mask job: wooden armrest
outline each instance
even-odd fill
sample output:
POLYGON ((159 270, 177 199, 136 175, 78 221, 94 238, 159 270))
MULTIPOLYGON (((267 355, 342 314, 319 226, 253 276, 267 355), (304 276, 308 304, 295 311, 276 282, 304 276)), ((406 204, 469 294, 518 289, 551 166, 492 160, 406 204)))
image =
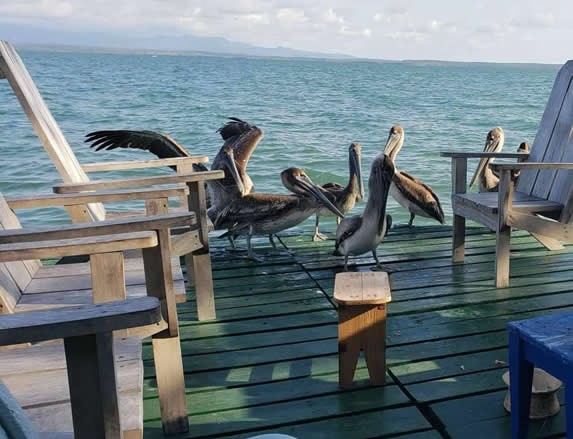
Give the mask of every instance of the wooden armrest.
POLYGON ((180 187, 158 188, 134 189, 127 189, 97 192, 82 194, 55 194, 37 195, 25 197, 14 197, 6 198, 7 203, 11 209, 22 209, 46 207, 62 206, 83 205, 88 203, 105 202, 111 202, 135 200, 145 200, 163 198, 179 197, 188 194, 188 189, 185 185, 180 187))
POLYGON ((57 185, 53 187, 54 192, 61 194, 112 189, 124 187, 131 187, 186 183, 199 182, 224 178, 224 171, 203 171, 199 172, 186 174, 176 174, 168 176, 163 176, 125 179, 117 180, 111 180, 83 183, 70 183, 57 185))
POLYGON ((512 153, 480 152, 441 152, 440 155, 442 157, 457 158, 511 158, 527 158, 529 155, 529 153, 512 153))
POLYGON ((76 307, 71 307, 12 314, 5 314, 0 316, 0 345, 7 345, 89 335, 101 333, 107 333, 117 330, 149 325, 159 323, 162 319, 159 300, 155 297, 143 297, 124 301, 116 301, 76 307))
POLYGON ((32 228, 0 230, 0 244, 30 242, 63 239, 90 237, 123 233, 140 232, 194 225, 196 224, 196 215, 192 212, 186 212, 152 216, 131 217, 114 220, 87 223, 83 223, 54 227, 32 228))
POLYGON ((157 233, 153 231, 139 232, 129 233, 54 240, 44 240, 29 242, 20 242, 16 243, 0 244, 0 262, 7 262, 21 260, 40 259, 103 253, 124 251, 133 249, 155 247, 158 243, 157 233))
POLYGON ((573 163, 552 163, 530 162, 526 162, 522 163, 506 164, 497 163, 489 164, 491 168, 497 171, 519 170, 530 169, 573 169, 573 163))
POLYGON ((208 162, 208 156, 192 156, 190 157, 182 157, 134 161, 125 161, 103 162, 84 164, 82 167, 86 173, 118 170, 139 169, 159 167, 175 166, 185 164, 195 164, 208 162))

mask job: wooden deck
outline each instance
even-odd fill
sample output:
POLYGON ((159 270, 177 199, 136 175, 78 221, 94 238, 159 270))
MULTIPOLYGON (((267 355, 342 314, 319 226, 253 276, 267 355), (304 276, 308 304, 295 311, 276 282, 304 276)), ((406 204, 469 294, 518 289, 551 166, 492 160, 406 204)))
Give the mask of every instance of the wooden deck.
MULTIPOLYGON (((420 226, 413 228, 394 228, 378 250, 384 266, 393 271, 390 277, 393 299, 388 308, 388 385, 380 388, 368 387, 364 361, 360 362, 354 390, 338 391, 337 334, 337 314, 331 298, 335 273, 341 270, 341 259, 331 256, 333 240, 313 244, 310 232, 303 235, 281 234, 282 247, 295 253, 273 255, 267 239, 256 240, 258 254, 265 254, 265 263, 255 264, 225 250, 226 241, 212 239, 218 321, 197 324, 193 301, 179 306, 191 428, 188 438, 243 438, 271 431, 302 438, 337 438, 405 437, 417 439, 450 438, 509 438, 510 422, 502 406, 505 389, 501 376, 506 368, 506 322, 566 310, 573 310, 573 246, 557 252, 548 252, 524 232, 513 233, 511 265, 511 288, 497 289, 493 286, 495 237, 482 227, 468 230, 466 264, 453 266, 450 259, 451 233, 450 226, 420 226)), ((150 347, 145 346, 145 438, 162 437, 150 347)), ((530 427, 531 438, 564 436, 564 409, 555 417, 530 427)), ((356 260, 360 265, 351 269, 367 270, 374 264, 370 256, 356 260)))

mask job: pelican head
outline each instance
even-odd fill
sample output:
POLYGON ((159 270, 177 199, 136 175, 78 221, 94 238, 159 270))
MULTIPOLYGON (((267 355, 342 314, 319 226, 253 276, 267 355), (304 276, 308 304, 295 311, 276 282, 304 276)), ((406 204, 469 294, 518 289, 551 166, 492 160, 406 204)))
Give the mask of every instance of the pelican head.
POLYGON ((398 153, 402 147, 404 142, 404 131, 402 127, 398 125, 393 125, 390 130, 387 141, 383 152, 392 160, 394 161, 398 153))
POLYGON ((228 172, 236 184, 237 188, 241 195, 245 195, 246 193, 244 185, 237 168, 234 157, 234 151, 232 146, 228 145, 228 146, 223 147, 221 157, 221 167, 226 173, 228 172))
MULTIPOLYGON (((504 142, 504 133, 501 127, 496 127, 488 132, 484 148, 484 152, 499 152, 503 148, 504 142)), ((470 183, 470 189, 474 186, 479 176, 483 173, 485 169, 494 158, 482 158, 474 174, 470 183)))
POLYGON ((361 145, 358 143, 352 142, 349 148, 350 174, 355 175, 359 186, 359 193, 360 199, 364 199, 364 188, 362 176, 361 171, 361 145))
POLYGON ((302 169, 294 167, 291 167, 281 172, 281 178, 284 186, 296 194, 302 195, 306 197, 310 196, 326 207, 336 215, 343 218, 344 216, 332 203, 327 197, 324 190, 319 186, 313 183, 312 181, 302 169))
POLYGON ((518 153, 529 153, 530 151, 530 146, 528 142, 522 142, 519 146, 517 150, 518 153))

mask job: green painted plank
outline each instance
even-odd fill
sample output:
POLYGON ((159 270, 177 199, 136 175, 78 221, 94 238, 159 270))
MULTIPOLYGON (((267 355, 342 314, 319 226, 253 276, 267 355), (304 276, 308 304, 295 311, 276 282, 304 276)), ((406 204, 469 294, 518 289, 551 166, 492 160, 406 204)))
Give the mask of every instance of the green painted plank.
MULTIPOLYGON (((181 348, 185 355, 197 355, 238 350, 242 350, 250 348, 278 345, 337 338, 337 325, 334 323, 310 328, 294 328, 285 330, 269 331, 252 334, 242 334, 234 336, 205 338, 197 340, 193 336, 193 331, 188 331, 181 335, 182 339, 181 348)), ((147 345, 143 355, 143 359, 151 359, 152 355, 151 350, 149 345, 147 345)))
POLYGON ((495 369, 507 369, 507 348, 462 355, 458 354, 452 357, 440 358, 429 360, 408 363, 390 367, 390 371, 402 384, 409 384, 446 378, 450 378, 473 373, 495 369))
MULTIPOLYGON (((504 439, 510 437, 511 421, 503 406, 506 390, 450 400, 430 405, 431 409, 444 425, 447 432, 453 438, 475 438, 479 434, 483 437, 504 439)), ((529 432, 529 438, 540 438, 564 432, 564 417, 565 413, 563 409, 557 415, 546 420, 530 421, 529 432)))
MULTIPOLYGON (((282 303, 260 304, 258 306, 240 307, 232 309, 225 309, 217 310, 217 322, 221 322, 251 318, 266 317, 290 314, 295 314, 299 312, 308 312, 322 310, 333 309, 334 307, 324 296, 321 292, 313 292, 310 297, 282 303)), ((185 312, 178 312, 180 322, 197 321, 196 312, 186 308, 185 312)))
MULTIPOLYGON (((221 310, 233 309, 258 306, 262 305, 279 304, 305 299, 320 298, 324 297, 323 291, 317 287, 309 288, 293 289, 288 291, 270 292, 263 294, 259 293, 250 295, 246 295, 237 297, 233 296, 224 297, 224 298, 217 297, 216 302, 217 313, 221 310)), ((195 304, 193 300, 185 310, 195 310, 195 304)))
MULTIPOLYGON (((406 403, 407 399, 396 386, 386 386, 384 387, 367 388, 354 391, 341 392, 336 394, 247 408, 193 416, 189 417, 191 428, 188 437, 198 437, 217 434, 230 433, 236 434, 266 428, 323 419, 329 417, 336 417, 347 414, 356 414, 368 410, 378 410, 394 407, 398 404, 406 403)), ((398 411, 394 411, 385 425, 380 424, 380 429, 387 428, 391 431, 410 429, 417 426, 421 429, 430 427, 426 420, 412 407, 403 417, 398 415, 398 411), (411 419, 410 427, 406 427, 405 419, 411 419)), ((144 422, 144 430, 160 427, 160 422, 157 420, 144 422)), ((153 437, 151 432, 147 437, 153 437)))
MULTIPOLYGON (((281 361, 289 359, 296 359, 307 358, 319 355, 327 355, 337 351, 337 339, 331 339, 325 341, 321 340, 309 342, 250 349, 212 354, 196 355, 183 355, 183 365, 186 373, 215 369, 225 369, 262 363, 281 361)), ((144 363, 144 377, 150 377, 154 375, 154 369, 152 360, 146 360, 144 363)))
POLYGON ((413 439, 442 439, 441 435, 432 429, 417 433, 412 430, 427 428, 428 424, 421 414, 413 407, 404 407, 341 417, 331 418, 324 420, 260 431, 237 435, 232 437, 239 439, 247 439, 258 434, 273 433, 285 434, 302 439, 306 438, 329 439, 355 439, 392 436, 413 439))
MULTIPOLYGON (((338 374, 332 374, 301 378, 226 389, 224 388, 212 391, 189 394, 187 399, 188 411, 192 416, 258 406, 289 401, 302 400, 341 393, 338 386, 338 374)), ((376 394, 385 401, 387 406, 406 404, 409 400, 397 386, 391 384, 391 378, 387 376, 388 382, 383 391, 376 394)), ((147 419, 159 419, 160 415, 159 402, 157 398, 145 398, 147 419)), ((362 368, 356 373, 354 390, 358 391, 370 388, 368 381, 368 371, 362 368)), ((363 395, 359 391, 358 395, 363 395)))
POLYGON ((254 319, 249 319, 238 321, 221 322, 215 321, 198 323, 195 319, 184 319, 185 316, 180 316, 180 324, 182 332, 189 330, 193 338, 197 339, 207 337, 224 336, 232 334, 237 335, 243 333, 249 333, 300 327, 319 325, 329 323, 336 322, 338 318, 335 308, 317 311, 297 313, 296 318, 289 315, 283 315, 254 319))
MULTIPOLYGON (((453 324, 446 324, 436 325, 430 328, 424 327, 397 328, 392 330, 388 333, 388 342, 392 344, 397 344, 427 341, 451 337, 456 337, 465 335, 485 333, 498 330, 505 330, 506 326, 509 321, 523 319, 560 312, 570 311, 573 310, 573 306, 564 306, 553 309, 540 308, 532 312, 528 312, 524 309, 511 314, 503 314, 498 316, 458 321, 453 324)), ((394 320, 389 318, 388 327, 392 324, 394 320)))
POLYGON ((502 390, 506 387, 501 377, 505 370, 503 369, 495 369, 476 373, 445 378, 419 383, 406 385, 406 388, 418 403, 425 403, 488 391, 502 390))

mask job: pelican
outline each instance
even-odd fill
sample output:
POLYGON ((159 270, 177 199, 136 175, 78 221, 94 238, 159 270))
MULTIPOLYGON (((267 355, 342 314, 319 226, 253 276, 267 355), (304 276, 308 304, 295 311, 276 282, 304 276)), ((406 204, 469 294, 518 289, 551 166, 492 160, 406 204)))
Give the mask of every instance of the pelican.
POLYGON ((376 249, 386 234, 388 227, 388 217, 385 213, 388 195, 395 170, 393 161, 387 156, 381 153, 373 161, 368 183, 369 191, 368 201, 362 215, 343 218, 337 229, 334 255, 344 255, 344 271, 347 271, 348 255, 359 255, 371 251, 376 263, 376 269, 383 269, 377 256, 376 249))
MULTIPOLYGON (((263 132, 257 127, 232 116, 218 131, 225 142, 215 157, 211 166, 211 170, 225 170, 225 177, 220 180, 212 180, 208 182, 210 207, 209 215, 212 219, 221 208, 233 199, 241 196, 254 190, 252 182, 245 170, 250 157, 263 136, 263 132), (235 165, 229 163, 229 148, 233 149, 235 165)), ((167 134, 152 131, 116 130, 107 130, 87 133, 85 142, 91 143, 91 147, 95 147, 96 151, 120 148, 129 148, 147 150, 160 158, 191 157, 188 151, 167 134)), ((204 171, 208 169, 202 164, 193 164, 194 171, 204 171)))
POLYGON ((296 168, 289 168, 280 173, 283 184, 294 194, 285 195, 277 194, 253 193, 247 194, 240 198, 235 199, 219 212, 214 222, 215 228, 227 228, 233 236, 247 234, 247 255, 250 259, 258 261, 252 250, 251 239, 254 234, 264 234, 269 235, 272 244, 272 239, 271 235, 294 226, 311 216, 321 205, 325 205, 335 214, 342 217, 342 213, 331 203, 321 188, 313 183, 303 170, 296 168))
MULTIPOLYGON (((409 210, 410 216, 408 226, 412 226, 416 215, 435 219, 443 225, 445 221, 444 214, 438 197, 431 187, 406 172, 396 170, 390 188, 390 193, 397 202, 403 207, 409 210)), ((383 152, 394 162, 398 153, 402 147, 404 142, 404 131, 401 126, 397 125, 391 127, 387 141, 383 152)))
MULTIPOLYGON (((349 148, 349 181, 345 188, 338 183, 330 182, 321 187, 330 194, 329 198, 338 209, 344 214, 348 212, 354 207, 355 203, 361 200, 364 196, 364 191, 361 173, 361 145, 357 143, 352 143, 349 148)), ((320 216, 333 216, 333 213, 327 207, 321 207, 316 214, 315 229, 313 239, 315 241, 326 239, 326 236, 319 233, 319 222, 320 216)), ((336 216, 338 225, 340 222, 340 217, 336 216)))
MULTIPOLYGON (((480 161, 470 183, 470 190, 479 179, 479 192, 495 192, 498 190, 499 178, 488 165, 494 161, 494 158, 489 158, 483 157, 480 161)), ((499 152, 502 150, 504 143, 504 133, 501 127, 497 127, 488 132, 484 148, 484 152, 499 152)))

